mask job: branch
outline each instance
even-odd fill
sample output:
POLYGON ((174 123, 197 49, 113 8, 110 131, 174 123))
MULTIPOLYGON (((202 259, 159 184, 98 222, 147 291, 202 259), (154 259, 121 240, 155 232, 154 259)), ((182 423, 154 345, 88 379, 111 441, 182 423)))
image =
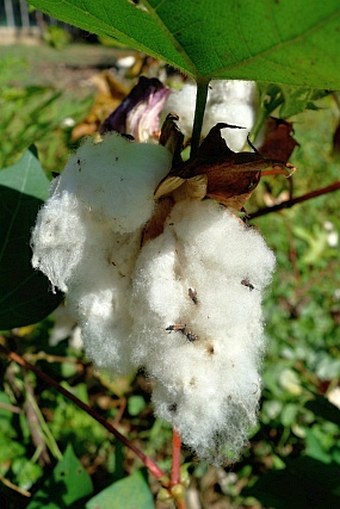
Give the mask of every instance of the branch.
POLYGON ((336 191, 340 189, 340 181, 336 181, 328 186, 310 192, 295 198, 284 201, 279 204, 273 206, 267 207, 260 209, 253 213, 247 214, 247 219, 252 219, 285 209, 293 207, 295 205, 319 196, 336 191))
POLYGON ((112 434, 122 443, 136 454, 154 477, 159 480, 165 477, 165 474, 155 462, 134 445, 104 418, 93 409, 70 392, 49 376, 33 365, 28 362, 21 356, 14 352, 8 350, 2 345, 0 345, 0 351, 4 354, 11 360, 15 362, 24 368, 33 372, 46 383, 56 389, 60 393, 75 404, 98 422, 107 430, 112 434))

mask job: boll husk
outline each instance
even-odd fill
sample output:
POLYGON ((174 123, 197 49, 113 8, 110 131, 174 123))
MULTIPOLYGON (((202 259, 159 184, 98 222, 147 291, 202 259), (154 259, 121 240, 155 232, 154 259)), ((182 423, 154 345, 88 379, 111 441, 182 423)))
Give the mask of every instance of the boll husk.
POLYGON ((261 301, 263 291, 270 280, 275 258, 257 231, 247 227, 227 209, 212 200, 199 201, 187 200, 176 203, 166 220, 161 234, 141 246, 142 230, 154 211, 153 193, 158 182, 168 173, 171 163, 171 155, 161 146, 132 143, 113 133, 97 144, 87 141, 72 158, 52 189, 51 197, 40 211, 32 236, 33 264, 48 276, 52 285, 65 291, 68 304, 80 325, 87 354, 98 367, 123 374, 142 367, 154 381, 153 401, 157 415, 173 425, 181 435, 183 440, 198 456, 216 464, 237 458, 246 441, 249 428, 255 425, 261 386, 260 369, 264 348, 264 340, 261 301))

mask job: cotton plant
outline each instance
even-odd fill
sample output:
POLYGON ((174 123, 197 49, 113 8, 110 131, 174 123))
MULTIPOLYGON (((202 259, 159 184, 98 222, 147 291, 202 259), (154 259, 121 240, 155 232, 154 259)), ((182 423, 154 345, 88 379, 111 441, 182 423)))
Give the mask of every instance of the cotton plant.
POLYGON ((99 142, 88 138, 71 157, 61 175, 52 183, 50 197, 40 211, 32 234, 33 266, 46 274, 54 287, 65 292, 67 304, 79 324, 87 354, 98 368, 114 373, 126 374, 142 369, 153 382, 153 402, 156 414, 172 425, 185 444, 201 458, 217 464, 236 459, 247 442, 248 430, 256 424, 261 388, 261 364, 265 347, 261 301, 265 289, 270 281, 275 262, 274 256, 257 230, 244 223, 234 209, 209 196, 209 181, 204 179, 205 193, 198 197, 194 194, 173 192, 173 188, 157 194, 160 184, 166 182, 173 172, 173 153, 169 149, 170 144, 139 143, 114 132, 104 134, 99 142))

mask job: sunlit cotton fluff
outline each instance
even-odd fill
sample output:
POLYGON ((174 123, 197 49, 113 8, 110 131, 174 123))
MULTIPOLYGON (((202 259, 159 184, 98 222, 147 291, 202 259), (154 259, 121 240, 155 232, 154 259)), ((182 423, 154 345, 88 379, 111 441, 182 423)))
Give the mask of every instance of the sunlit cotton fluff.
POLYGON ((179 432, 186 444, 201 457, 220 464, 225 454, 235 459, 246 441, 247 431, 255 424, 260 391, 259 367, 264 347, 261 301, 262 291, 269 281, 274 265, 274 257, 257 231, 248 228, 230 212, 212 201, 188 201, 177 203, 169 217, 163 234, 144 246, 138 259, 133 280, 132 309, 134 320, 132 335, 135 342, 134 359, 137 366, 142 365, 157 382, 153 397, 157 414, 172 424, 179 432))
MULTIPOLYGON (((256 115, 257 93, 255 83, 250 81, 230 80, 212 80, 209 85, 208 95, 202 129, 202 136, 205 137, 213 126, 220 122, 242 127, 245 129, 225 129, 221 130, 221 134, 228 144, 229 148, 237 152, 241 150, 247 142, 247 137, 255 122, 256 115)), ((172 92, 166 102, 163 111, 164 116, 168 113, 175 113, 179 116, 178 125, 187 138, 191 137, 196 98, 196 85, 192 83, 185 83, 181 90, 172 92)))
POLYGON ((56 190, 57 194, 66 191, 77 196, 78 200, 83 203, 85 207, 98 217, 109 221, 115 231, 122 233, 133 232, 150 218, 154 207, 153 193, 155 188, 161 179, 165 176, 171 165, 171 157, 168 151, 159 145, 133 143, 116 133, 109 133, 104 138, 102 142, 95 144, 89 138, 70 159, 65 168, 56 190))
POLYGON ((118 135, 108 135, 98 145, 89 140, 73 155, 65 170, 51 188, 51 197, 39 213, 32 236, 33 264, 49 277, 53 285, 65 291, 69 308, 79 323, 87 354, 98 367, 114 372, 125 373, 141 368, 154 380, 153 400, 156 413, 176 428, 187 445, 200 457, 217 464, 236 458, 246 442, 249 429, 255 424, 261 385, 259 372, 264 346, 261 299, 264 288, 269 283, 274 265, 274 257, 257 230, 247 227, 227 209, 212 200, 177 202, 165 221, 163 233, 141 245, 142 230, 154 211, 153 193, 158 183, 169 171, 171 156, 163 147, 131 143, 118 135))
POLYGON ((66 293, 68 306, 80 325, 87 354, 98 367, 124 373, 131 370, 129 342, 131 319, 129 315, 129 291, 132 274, 140 245, 142 227, 152 214, 154 205, 153 192, 159 180, 168 173, 172 158, 167 150, 160 146, 133 143, 116 134, 109 134, 101 143, 95 144, 88 139, 72 157, 61 176, 51 186, 51 197, 40 211, 32 234, 33 266, 46 274, 53 285, 66 293))

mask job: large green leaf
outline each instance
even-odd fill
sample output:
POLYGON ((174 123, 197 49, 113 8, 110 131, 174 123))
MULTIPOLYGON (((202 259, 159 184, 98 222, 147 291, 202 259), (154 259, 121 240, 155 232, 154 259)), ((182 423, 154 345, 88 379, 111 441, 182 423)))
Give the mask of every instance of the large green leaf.
POLYGON ((246 496, 255 496, 264 506, 278 509, 300 509, 304 508, 315 509, 335 508, 340 506, 340 467, 336 464, 325 464, 307 456, 294 459, 286 460, 286 468, 277 471, 273 470, 260 477, 254 485, 245 489, 242 494, 246 496))
POLYGON ((33 6, 62 20, 97 34, 113 37, 127 45, 164 60, 199 80, 206 78, 235 79, 248 79, 319 88, 340 88, 339 32, 340 16, 340 5, 338 0, 328 0, 324 2, 317 0, 260 0, 143 0, 135 4, 129 0, 30 0, 33 6))
POLYGON ((31 232, 34 225, 37 213, 48 193, 49 182, 42 170, 38 161, 32 153, 28 151, 16 164, 0 171, 0 329, 4 330, 29 324, 39 321, 51 312, 60 302, 63 296, 59 293, 53 294, 50 290, 50 285, 46 277, 41 273, 32 269, 31 262, 32 253, 29 245, 31 232))
POLYGON ((59 509, 69 507, 71 508, 75 502, 91 494, 93 490, 91 478, 75 455, 71 445, 68 445, 63 458, 58 463, 53 471, 51 477, 47 479, 39 491, 33 497, 26 509, 59 509))
POLYGON ((153 497, 151 492, 145 479, 142 471, 137 471, 130 476, 116 482, 91 499, 86 505, 86 509, 154 509, 153 497))

